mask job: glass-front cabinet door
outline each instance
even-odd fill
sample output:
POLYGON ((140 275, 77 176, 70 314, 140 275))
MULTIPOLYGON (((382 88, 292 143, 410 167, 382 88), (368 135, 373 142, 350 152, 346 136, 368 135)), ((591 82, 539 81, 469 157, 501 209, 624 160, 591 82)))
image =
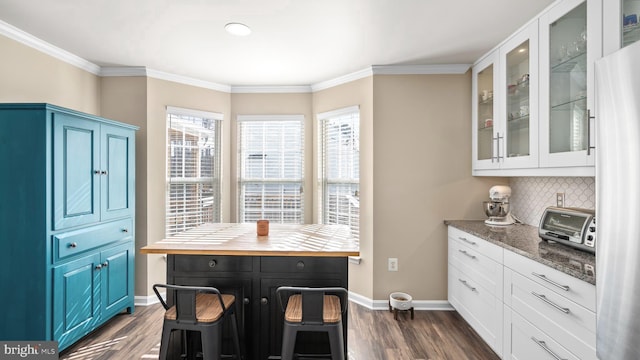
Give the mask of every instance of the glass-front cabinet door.
POLYGON ((594 162, 593 141, 593 125, 589 114, 593 107, 593 92, 594 84, 593 67, 595 59, 601 55, 599 35, 601 26, 597 16, 589 16, 593 10, 589 4, 598 2, 587 0, 566 0, 551 8, 540 20, 541 97, 540 102, 540 167, 551 167, 592 166, 594 162))
POLYGON ((496 100, 498 96, 495 92, 495 85, 498 81, 498 71, 497 66, 498 52, 494 51, 480 61, 474 66, 472 79, 473 95, 472 109, 473 115, 473 169, 494 169, 499 167, 499 163, 497 157, 497 137, 499 126, 497 119, 497 109, 496 100))
POLYGON ((607 55, 623 47, 627 46, 640 40, 640 0, 603 0, 602 16, 604 20, 603 37, 604 55, 607 55))
POLYGON ((497 156, 501 164, 501 168, 533 168, 538 166, 538 48, 538 23, 534 22, 508 40, 500 49, 500 56, 501 76, 500 85, 504 101, 500 104, 501 110, 500 117, 504 125, 501 129, 505 129, 497 136, 498 152, 497 156))

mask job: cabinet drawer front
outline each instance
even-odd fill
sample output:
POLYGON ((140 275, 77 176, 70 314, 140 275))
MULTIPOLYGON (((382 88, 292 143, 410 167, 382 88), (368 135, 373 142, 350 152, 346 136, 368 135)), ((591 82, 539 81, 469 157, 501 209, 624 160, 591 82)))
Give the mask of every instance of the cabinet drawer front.
POLYGON ((132 238, 133 230, 133 219, 125 219, 73 231, 67 232, 55 235, 53 237, 56 260, 60 260, 95 248, 110 243, 132 238))
POLYGON ((595 349, 594 345, 596 340, 595 329, 596 322, 595 313, 541 286, 521 275, 512 271, 511 276, 507 275, 506 280, 510 281, 511 297, 511 306, 513 310, 521 315, 531 323, 551 337, 565 348, 584 359, 595 358, 595 349))
POLYGON ((448 235, 449 239, 453 239, 465 244, 471 248, 488 257, 499 263, 503 263, 503 248, 489 242, 478 237, 465 232, 453 227, 449 226, 448 231, 448 235))
POLYGON ((590 310, 595 312, 596 297, 595 286, 550 267, 509 251, 505 251, 504 265, 516 271, 540 285, 571 300, 580 305, 590 310))
POLYGON ((321 257, 297 257, 261 257, 261 271, 267 273, 335 273, 345 271, 346 273, 347 262, 347 258, 321 257))
POLYGON ((505 329, 506 333, 505 340, 505 353, 504 359, 531 360, 554 360, 559 359, 576 360, 580 359, 574 355, 555 341, 548 335, 531 324, 515 312, 505 306, 505 318, 507 318, 505 329))
POLYGON ((253 269, 252 257, 244 256, 191 255, 175 255, 175 272, 251 272, 253 269))
POLYGON ((495 296, 501 299, 503 294, 502 290, 503 286, 503 266, 500 264, 476 251, 471 248, 464 245, 459 241, 454 239, 449 239, 449 261, 460 270, 467 275, 473 280, 477 282, 491 292, 495 296))
POLYGON ((449 273, 448 280, 449 298, 449 302, 492 348, 498 354, 502 354, 502 328, 503 304, 501 300, 494 296, 491 292, 474 281, 466 274, 462 272, 450 263, 448 267, 449 273))

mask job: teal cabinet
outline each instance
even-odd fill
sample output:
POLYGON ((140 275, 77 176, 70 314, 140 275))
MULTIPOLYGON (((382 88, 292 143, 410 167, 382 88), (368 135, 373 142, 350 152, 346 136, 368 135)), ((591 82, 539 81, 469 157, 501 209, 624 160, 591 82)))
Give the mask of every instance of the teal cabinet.
POLYGON ((4 290, 0 300, 0 308, 9 309, 0 325, 0 340, 57 340, 61 351, 121 311, 134 312, 135 184, 135 133, 136 127, 48 104, 0 104, 0 166, 4 170, 0 180, 0 227, 5 229, 0 236, 0 279, 4 290))

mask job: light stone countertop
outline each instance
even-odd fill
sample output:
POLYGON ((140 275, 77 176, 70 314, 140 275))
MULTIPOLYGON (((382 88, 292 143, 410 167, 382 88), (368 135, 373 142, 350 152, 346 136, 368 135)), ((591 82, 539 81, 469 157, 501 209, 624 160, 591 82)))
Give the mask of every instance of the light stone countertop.
POLYGON ((595 285, 595 255, 590 253, 572 248, 562 244, 542 241, 538 234, 538 228, 530 225, 518 224, 503 227, 487 226, 483 220, 445 220, 445 224, 471 234, 516 253, 563 272, 579 279, 595 285))

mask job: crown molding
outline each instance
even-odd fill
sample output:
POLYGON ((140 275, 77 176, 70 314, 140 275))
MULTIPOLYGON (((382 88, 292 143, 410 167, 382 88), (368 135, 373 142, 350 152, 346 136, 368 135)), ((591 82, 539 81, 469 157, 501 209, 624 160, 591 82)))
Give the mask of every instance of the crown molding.
POLYGON ((340 85, 357 80, 368 77, 373 75, 372 69, 373 68, 370 67, 333 79, 317 83, 311 85, 312 92, 316 92, 340 85))
POLYGON ((13 26, 5 22, 0 20, 0 34, 53 57, 74 66, 86 71, 95 75, 99 75, 101 67, 78 56, 44 41, 13 26))
POLYGON ((164 72, 143 67, 129 67, 126 66, 122 67, 105 67, 101 68, 100 75, 104 77, 111 77, 144 76, 193 86, 229 93, 232 88, 228 85, 220 84, 180 75, 164 72))
POLYGON ((312 93, 312 88, 308 85, 293 85, 289 86, 231 86, 231 93, 312 93))
POLYGON ((106 67, 101 67, 100 72, 100 76, 105 77, 127 77, 132 76, 130 77, 141 76, 147 76, 147 67, 121 66, 118 67, 114 66, 104 66, 106 67))
POLYGON ((424 74, 428 75, 441 74, 464 74, 471 68, 471 64, 442 64, 440 65, 376 65, 372 66, 373 75, 420 75, 424 74))

